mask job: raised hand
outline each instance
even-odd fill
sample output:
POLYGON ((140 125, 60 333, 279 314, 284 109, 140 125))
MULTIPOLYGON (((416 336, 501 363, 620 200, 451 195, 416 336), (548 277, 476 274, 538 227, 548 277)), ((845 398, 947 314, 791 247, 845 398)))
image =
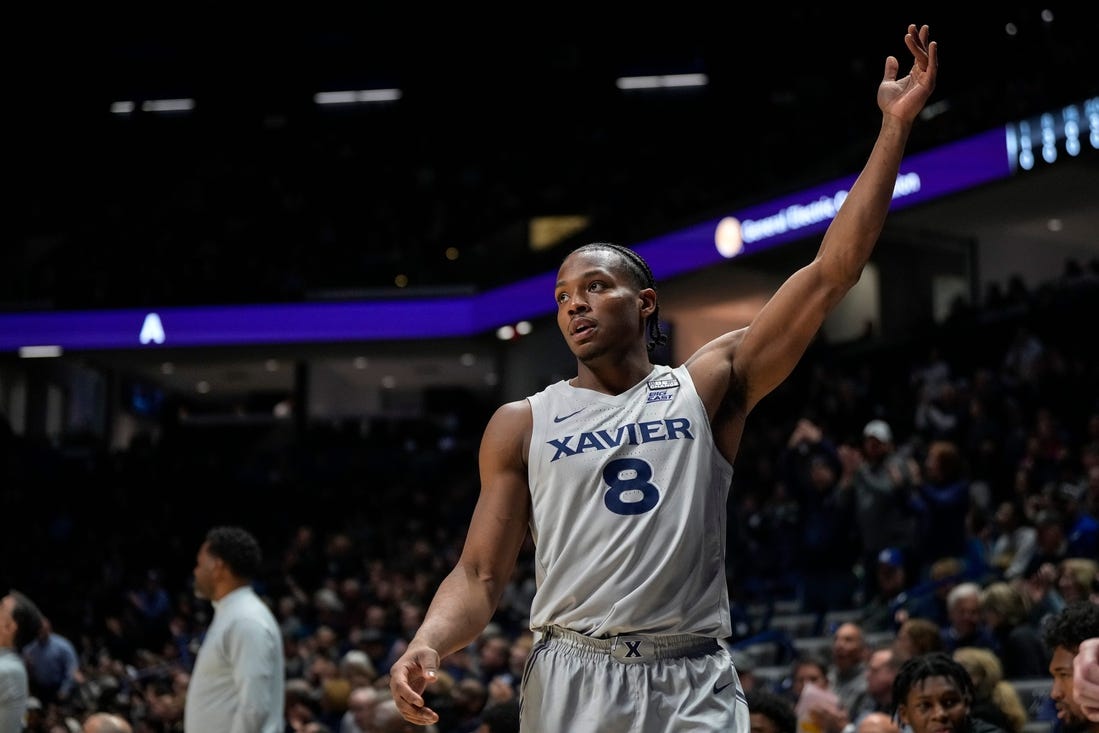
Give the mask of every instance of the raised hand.
POLYGON ((919 114, 935 87, 938 65, 937 43, 929 40, 930 28, 926 24, 919 28, 914 24, 910 24, 904 41, 913 55, 913 63, 908 75, 898 79, 899 61, 892 55, 886 59, 884 76, 878 90, 877 99, 879 107, 883 113, 911 122, 919 114))

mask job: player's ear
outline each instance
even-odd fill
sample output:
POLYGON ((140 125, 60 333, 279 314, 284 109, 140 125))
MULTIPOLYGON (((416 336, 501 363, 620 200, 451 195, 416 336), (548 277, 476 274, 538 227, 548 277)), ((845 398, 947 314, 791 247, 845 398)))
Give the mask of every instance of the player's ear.
POLYGON ((644 288, 639 291, 638 296, 642 315, 647 317, 655 310, 657 302, 657 296, 654 288, 644 288))

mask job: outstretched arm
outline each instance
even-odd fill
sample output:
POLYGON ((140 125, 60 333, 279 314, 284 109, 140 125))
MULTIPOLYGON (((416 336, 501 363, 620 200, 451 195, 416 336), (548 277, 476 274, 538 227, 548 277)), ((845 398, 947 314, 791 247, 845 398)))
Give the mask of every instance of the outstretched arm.
POLYGON ((470 645, 488 624, 512 575, 518 554, 529 525, 530 506, 524 452, 524 437, 530 434, 532 418, 529 406, 524 400, 501 405, 486 427, 479 453, 481 491, 469 527, 461 556, 453 569, 441 583, 415 636, 404 653, 391 668, 390 687, 398 709, 407 721, 422 725, 438 722, 438 714, 426 707, 422 694, 427 684, 435 681, 441 658, 470 645))
POLYGON ((814 261, 796 272, 779 288, 739 339, 728 339, 734 381, 744 389, 746 411, 788 377, 828 315, 858 280, 883 228, 905 146, 915 120, 935 87, 938 61, 936 42, 929 40, 929 26, 910 25, 904 40, 914 59, 908 75, 897 79, 899 64, 894 56, 886 58, 884 75, 876 97, 883 117, 880 131, 866 164, 826 232, 814 261))

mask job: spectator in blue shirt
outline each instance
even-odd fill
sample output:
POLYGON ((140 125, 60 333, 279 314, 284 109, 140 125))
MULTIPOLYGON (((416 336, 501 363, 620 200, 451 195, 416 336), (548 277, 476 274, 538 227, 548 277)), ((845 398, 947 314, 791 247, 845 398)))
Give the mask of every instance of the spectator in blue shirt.
POLYGON ((71 641, 62 635, 54 631, 48 618, 43 618, 38 634, 33 641, 24 647, 22 654, 28 670, 31 693, 45 705, 52 703, 62 703, 67 702, 82 680, 77 652, 71 641))

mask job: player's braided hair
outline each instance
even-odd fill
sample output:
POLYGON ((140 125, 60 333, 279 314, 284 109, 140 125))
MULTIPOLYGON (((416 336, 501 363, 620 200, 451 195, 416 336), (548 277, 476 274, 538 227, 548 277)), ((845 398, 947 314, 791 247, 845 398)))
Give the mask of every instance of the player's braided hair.
MULTIPOLYGON (((579 246, 574 252, 609 251, 618 254, 625 263, 628 271, 639 288, 655 288, 655 280, 652 272, 646 261, 634 251, 624 246, 606 242, 595 242, 579 246)), ((658 301, 647 320, 649 339, 647 343, 647 348, 650 353, 658 346, 666 344, 668 339, 667 335, 661 330, 659 318, 659 304, 658 301)))

